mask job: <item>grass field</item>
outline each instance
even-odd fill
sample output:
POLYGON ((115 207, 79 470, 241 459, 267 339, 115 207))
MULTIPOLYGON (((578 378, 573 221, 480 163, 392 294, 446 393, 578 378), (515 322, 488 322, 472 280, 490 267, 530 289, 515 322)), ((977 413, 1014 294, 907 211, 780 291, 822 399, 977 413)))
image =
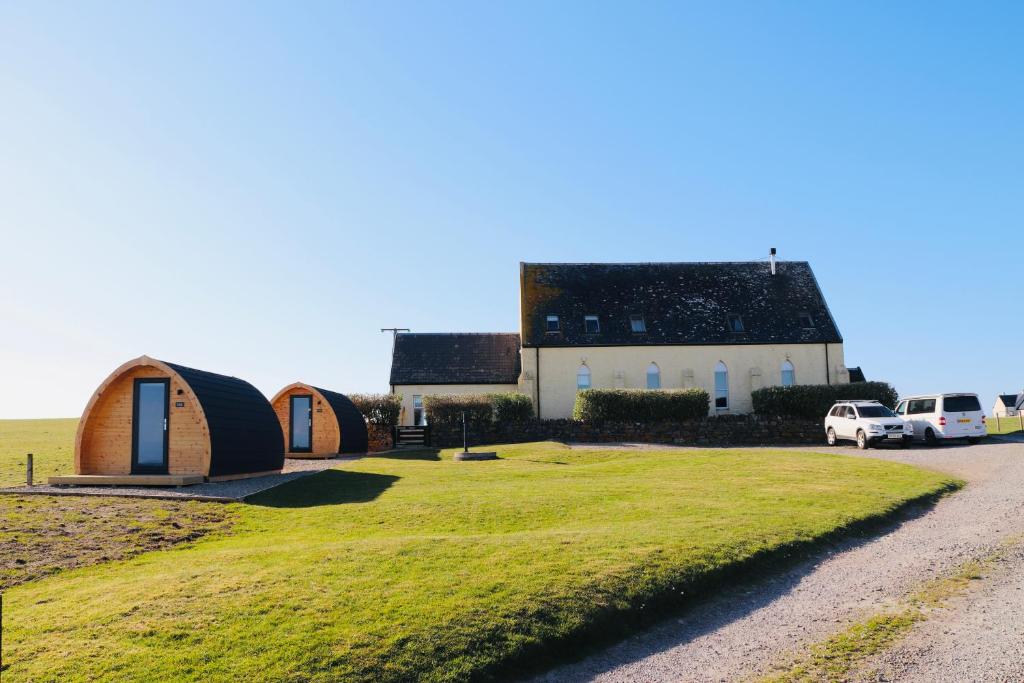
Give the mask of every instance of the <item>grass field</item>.
POLYGON ((74 440, 79 418, 62 419, 28 420, 0 420, 0 487, 5 487, 25 484, 26 468, 26 453, 33 453, 35 480, 44 483, 47 477, 73 473, 74 440))
POLYGON ((998 420, 994 417, 990 417, 986 418, 987 433, 997 435, 1014 433, 1024 431, 1021 427, 1021 421, 1016 417, 999 418, 998 420))
POLYGON ((775 559, 867 519, 883 516, 906 502, 956 487, 958 483, 938 473, 876 460, 800 452, 740 450, 659 451, 575 450, 554 443, 498 447, 502 461, 455 463, 448 453, 368 458, 295 481, 244 504, 227 506, 235 520, 230 533, 213 534, 189 545, 67 571, 18 586, 5 593, 5 680, 73 681, 103 679, 283 680, 300 681, 460 680, 521 672, 522 666, 567 659, 582 646, 615 635, 691 597, 713 589, 731 569, 765 558, 775 559))

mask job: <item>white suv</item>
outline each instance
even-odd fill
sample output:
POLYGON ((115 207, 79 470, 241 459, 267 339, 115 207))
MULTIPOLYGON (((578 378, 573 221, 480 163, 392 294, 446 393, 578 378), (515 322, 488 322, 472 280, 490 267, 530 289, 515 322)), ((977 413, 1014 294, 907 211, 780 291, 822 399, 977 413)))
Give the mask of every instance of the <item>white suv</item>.
POLYGON ((825 419, 825 428, 828 445, 833 446, 840 440, 854 440, 860 450, 883 442, 897 444, 904 448, 908 448, 913 438, 913 425, 905 422, 888 408, 877 401, 857 400, 838 401, 832 408, 825 419))

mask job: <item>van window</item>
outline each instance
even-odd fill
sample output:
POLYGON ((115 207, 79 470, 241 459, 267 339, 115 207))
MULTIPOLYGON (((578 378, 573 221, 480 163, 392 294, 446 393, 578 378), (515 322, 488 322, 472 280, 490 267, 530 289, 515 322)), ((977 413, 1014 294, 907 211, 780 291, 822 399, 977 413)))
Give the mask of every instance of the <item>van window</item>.
POLYGON ((982 409, 976 396, 947 396, 943 398, 943 410, 946 412, 962 412, 981 411, 982 409))
POLYGON ((915 400, 910 400, 908 406, 907 414, 930 414, 935 412, 936 399, 917 399, 915 400))

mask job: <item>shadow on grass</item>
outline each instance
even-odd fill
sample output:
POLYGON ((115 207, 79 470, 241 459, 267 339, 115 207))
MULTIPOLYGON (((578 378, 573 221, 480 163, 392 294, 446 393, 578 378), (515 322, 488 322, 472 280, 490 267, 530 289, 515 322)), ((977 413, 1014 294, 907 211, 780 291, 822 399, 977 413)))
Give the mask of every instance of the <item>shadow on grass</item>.
POLYGON ((269 490, 255 494, 245 499, 248 504, 279 508, 301 508, 352 503, 372 502, 397 481, 400 477, 373 473, 355 472, 330 469, 312 475, 296 479, 269 490))
POLYGON ((387 459, 409 460, 440 461, 439 449, 425 448, 416 448, 418 449, 401 450, 379 453, 371 453, 367 457, 387 459))

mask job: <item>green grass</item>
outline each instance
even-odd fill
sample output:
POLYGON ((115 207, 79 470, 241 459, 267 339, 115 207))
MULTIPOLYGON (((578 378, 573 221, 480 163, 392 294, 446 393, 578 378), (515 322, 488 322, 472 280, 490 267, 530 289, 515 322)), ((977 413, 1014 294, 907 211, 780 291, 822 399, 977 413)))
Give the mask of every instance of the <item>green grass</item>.
POLYGON ((999 418, 997 423, 996 417, 990 417, 986 418, 987 433, 999 435, 1014 433, 1022 431, 1019 418, 1013 417, 999 418))
POLYGON ((33 453, 34 475, 36 483, 45 483, 47 477, 73 473, 74 439, 79 419, 75 418, 62 419, 24 420, 0 420, 0 487, 24 485, 26 481, 26 453, 33 453))
POLYGON ((5 680, 161 679, 326 681, 343 680, 458 680, 503 675, 566 657, 707 591, 757 560, 779 560, 809 544, 960 484, 938 473, 876 460, 800 452, 725 450, 676 451, 572 450, 557 443, 496 446, 503 460, 462 464, 426 451, 399 458, 372 457, 287 484, 244 505, 231 505, 236 518, 231 535, 203 538, 191 545, 70 571, 16 587, 5 594, 5 680))

